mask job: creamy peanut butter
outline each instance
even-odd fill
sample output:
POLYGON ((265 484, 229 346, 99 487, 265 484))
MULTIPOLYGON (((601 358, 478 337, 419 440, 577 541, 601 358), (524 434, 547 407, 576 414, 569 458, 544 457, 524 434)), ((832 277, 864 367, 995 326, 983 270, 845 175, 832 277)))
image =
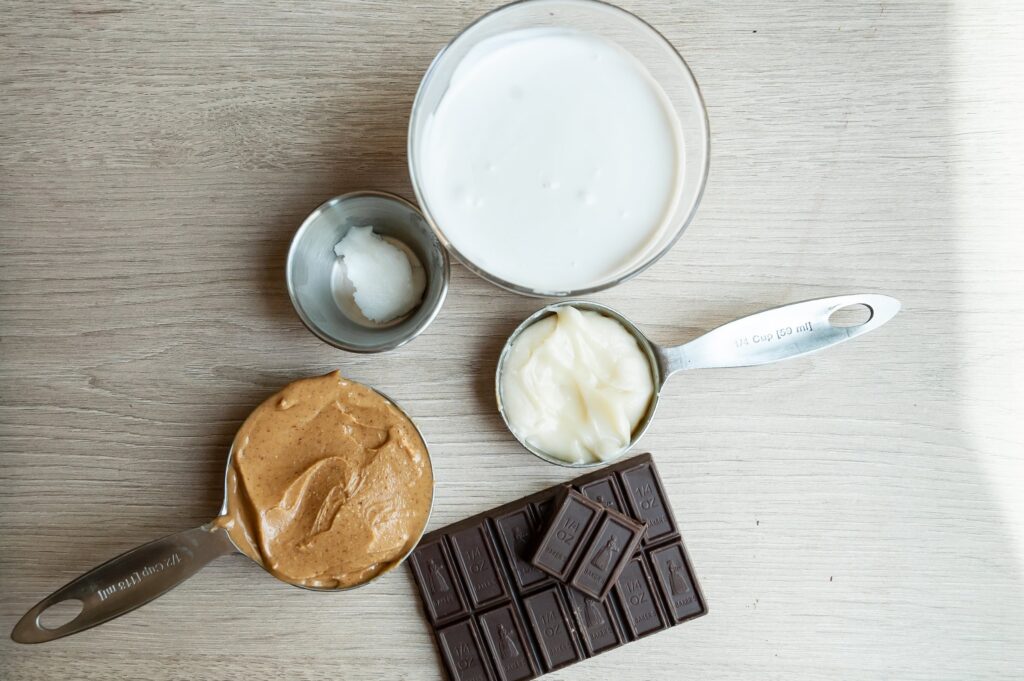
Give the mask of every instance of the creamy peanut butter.
POLYGON ((296 381, 265 401, 248 417, 235 438, 227 482, 228 513, 216 521, 227 530, 237 546, 278 578, 297 585, 339 589, 359 584, 394 566, 417 543, 429 516, 433 491, 432 473, 426 446, 410 420, 390 402, 371 389, 333 372, 324 376, 296 381))

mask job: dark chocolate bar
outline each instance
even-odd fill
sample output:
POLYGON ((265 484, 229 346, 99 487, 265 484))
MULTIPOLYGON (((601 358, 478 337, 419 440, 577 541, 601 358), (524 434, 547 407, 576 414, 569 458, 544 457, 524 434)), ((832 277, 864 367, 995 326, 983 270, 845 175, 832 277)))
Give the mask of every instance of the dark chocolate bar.
POLYGON ((555 486, 426 534, 408 560, 426 615, 431 624, 447 674, 454 681, 525 681, 707 613, 706 603, 683 544, 651 456, 645 453, 568 482, 583 495, 571 495, 567 485, 555 486), (586 588, 598 582, 615 560, 621 560, 623 569, 605 599, 594 598, 539 571, 530 561, 561 499, 573 496, 572 516, 581 522, 561 528, 576 533, 568 554, 577 564, 574 570, 565 568, 559 556, 548 557, 568 580, 586 588), (638 533, 646 538, 643 552, 627 546, 613 513, 617 509, 637 523, 654 523, 655 532, 638 533), (588 575, 581 567, 586 564, 599 571, 588 575))

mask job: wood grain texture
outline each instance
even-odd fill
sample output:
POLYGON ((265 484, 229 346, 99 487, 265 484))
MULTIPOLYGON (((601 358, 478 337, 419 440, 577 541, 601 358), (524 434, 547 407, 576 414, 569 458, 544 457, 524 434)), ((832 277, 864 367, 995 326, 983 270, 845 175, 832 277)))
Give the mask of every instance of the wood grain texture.
MULTIPOLYGON (((100 628, 43 647, 16 646, 6 634, 27 607, 75 575, 142 541, 202 523, 219 507, 224 457, 239 422, 260 399, 291 379, 335 368, 386 391, 413 415, 432 447, 438 483, 433 528, 571 477, 523 452, 501 425, 492 401, 494 363, 505 336, 540 303, 501 292, 455 266, 449 300, 431 329, 405 349, 372 358, 346 354, 319 343, 294 317, 283 286, 283 257, 292 232, 307 212, 329 196, 364 187, 411 195, 403 152, 409 107, 423 69, 448 38, 494 3, 285 1, 151 3, 131 0, 3 1, 0 43, 0 679, 435 679, 438 663, 404 570, 362 590, 336 596, 303 592, 276 582, 239 556, 223 560, 164 598, 100 628)), ((561 679, 1014 679, 1024 667, 1024 431, 1019 424, 1024 382, 1019 346, 1024 330, 1020 166, 1024 154, 1021 3, 917 1, 665 2, 630 0, 624 4, 657 26, 686 56, 705 92, 713 132, 711 176, 699 215, 675 250, 641 277, 595 298, 627 313, 657 341, 681 341, 735 317, 789 301, 855 291, 881 291, 901 298, 905 311, 875 334, 805 360, 753 369, 698 372, 673 380, 642 448, 654 451, 712 608, 710 616, 550 676, 561 679)))

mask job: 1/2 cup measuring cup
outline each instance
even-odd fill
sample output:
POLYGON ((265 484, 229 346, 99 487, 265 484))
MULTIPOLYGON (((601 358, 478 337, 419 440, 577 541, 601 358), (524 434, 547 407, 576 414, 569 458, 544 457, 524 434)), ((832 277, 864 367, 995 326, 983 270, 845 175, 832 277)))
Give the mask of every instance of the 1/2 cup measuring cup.
MULTIPOLYGON (((78 577, 32 607, 14 627, 10 637, 18 643, 43 643, 83 631, 127 613, 162 595, 194 575, 216 558, 233 553, 241 553, 252 559, 249 554, 236 545, 227 530, 214 519, 202 526, 167 536, 134 548, 78 577), (47 609, 67 601, 79 601, 82 606, 81 611, 70 621, 52 628, 46 626, 39 619, 47 609)), ((300 588, 324 592, 340 592, 364 586, 392 570, 403 561, 415 547, 429 522, 429 509, 422 526, 404 554, 395 559, 392 565, 363 582, 345 587, 329 588, 283 582, 300 588)), ((229 487, 233 473, 233 463, 237 445, 237 440, 228 455, 225 472, 225 491, 219 517, 228 516, 230 509, 229 487)), ((422 434, 408 415, 392 400, 378 391, 374 391, 405 417, 425 445, 422 434)), ((431 469, 429 450, 425 448, 427 470, 431 469)))
POLYGON ((726 323, 683 345, 664 347, 653 343, 626 317, 609 307, 589 301, 565 301, 546 306, 524 320, 510 336, 499 357, 496 374, 496 395, 499 412, 510 431, 527 450, 547 462, 570 467, 588 467, 602 465, 621 457, 634 445, 647 430, 655 414, 661 390, 670 376, 682 370, 712 368, 754 366, 803 356, 843 342, 878 328, 898 314, 900 303, 895 298, 878 294, 855 294, 815 299, 777 307, 726 323), (654 392, 646 411, 632 431, 630 441, 617 453, 602 460, 573 462, 562 459, 535 446, 517 432, 505 408, 503 397, 503 378, 506 361, 516 340, 530 326, 566 306, 599 313, 618 322, 635 340, 647 359, 653 380, 654 392), (867 320, 855 326, 839 326, 831 323, 831 317, 840 309, 864 306, 871 313, 867 320))

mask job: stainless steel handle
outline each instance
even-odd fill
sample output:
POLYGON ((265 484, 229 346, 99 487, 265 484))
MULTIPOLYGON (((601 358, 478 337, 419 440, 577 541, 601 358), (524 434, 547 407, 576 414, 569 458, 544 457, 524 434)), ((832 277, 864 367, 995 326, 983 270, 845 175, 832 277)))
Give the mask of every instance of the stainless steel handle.
POLYGON ((27 612, 12 630, 11 638, 18 643, 42 643, 80 632, 136 609, 173 588, 193 575, 217 557, 237 551, 223 529, 208 524, 203 526, 161 538, 126 552, 77 578, 38 603, 27 612), (67 600, 79 600, 83 605, 81 612, 72 620, 56 628, 47 628, 40 623, 40 615, 51 606, 67 600))
POLYGON ((874 330, 894 317, 900 309, 900 302, 894 298, 878 294, 856 294, 815 299, 782 306, 754 314, 722 325, 684 345, 659 350, 664 379, 677 371, 688 369, 753 366, 804 356, 874 330), (871 316, 865 323, 855 326, 833 326, 829 320, 834 311, 854 305, 863 305, 870 309, 871 316))

